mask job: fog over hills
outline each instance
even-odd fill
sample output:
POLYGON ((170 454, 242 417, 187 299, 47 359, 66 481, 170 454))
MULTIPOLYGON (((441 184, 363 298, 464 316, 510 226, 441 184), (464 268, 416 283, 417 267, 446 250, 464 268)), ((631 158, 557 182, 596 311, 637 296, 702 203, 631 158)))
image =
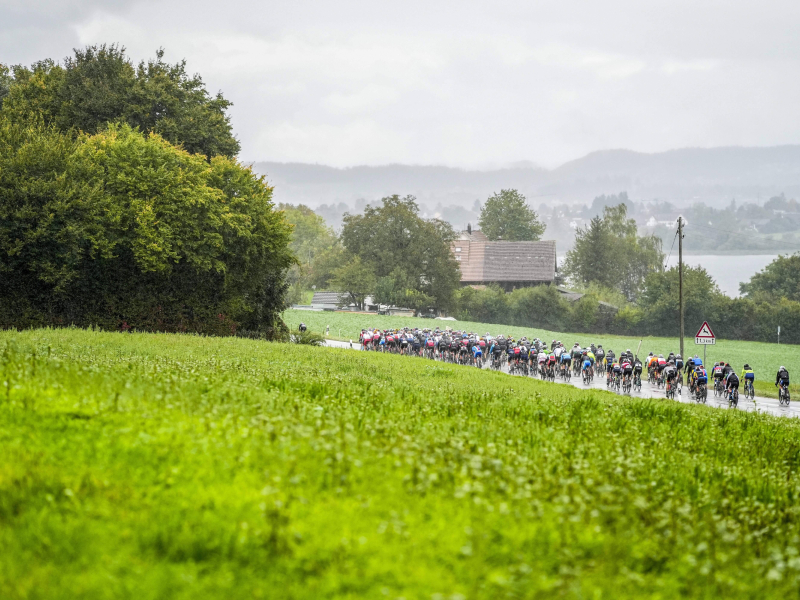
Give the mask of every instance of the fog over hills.
POLYGON ((340 169, 321 165, 297 163, 255 162, 254 169, 266 176, 275 189, 275 200, 294 204, 304 203, 312 207, 343 202, 352 206, 357 199, 372 201, 393 193, 416 195, 422 206, 433 208, 438 204, 471 207, 476 199, 482 201, 492 193, 503 188, 517 188, 529 198, 531 204, 559 201, 588 203, 596 196, 626 190, 633 200, 665 200, 679 206, 699 202, 762 201, 782 192, 789 196, 800 196, 800 144, 769 147, 688 148, 650 154, 624 150, 598 151, 550 170, 529 166, 516 166, 491 170, 468 170, 450 167, 401 165, 361 166, 340 169))

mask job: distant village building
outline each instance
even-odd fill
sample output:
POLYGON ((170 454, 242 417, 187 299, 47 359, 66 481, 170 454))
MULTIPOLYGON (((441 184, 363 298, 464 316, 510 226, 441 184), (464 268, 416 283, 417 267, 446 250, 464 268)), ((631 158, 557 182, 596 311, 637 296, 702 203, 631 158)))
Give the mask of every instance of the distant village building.
POLYGON ((652 215, 643 226, 650 228, 661 226, 668 228, 677 228, 677 221, 678 217, 682 217, 684 226, 688 225, 688 222, 683 215, 676 215, 673 217, 670 215, 652 215))
POLYGON ((482 286, 490 284, 497 284, 507 290, 542 284, 549 284, 555 282, 557 265, 555 240, 514 242, 500 241, 490 241, 481 231, 468 228, 452 243, 451 247, 456 260, 460 264, 462 285, 482 286))

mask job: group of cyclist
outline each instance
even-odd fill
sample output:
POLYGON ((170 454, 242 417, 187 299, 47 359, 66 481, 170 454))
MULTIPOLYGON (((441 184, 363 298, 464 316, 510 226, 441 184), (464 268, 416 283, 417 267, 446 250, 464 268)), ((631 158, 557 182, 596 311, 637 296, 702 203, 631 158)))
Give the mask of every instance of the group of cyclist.
MULTIPOLYGON (((642 361, 628 348, 617 357, 613 350, 592 343, 584 348, 577 342, 568 350, 560 340, 553 340, 549 345, 538 338, 522 337, 518 340, 510 335, 479 335, 473 332, 437 329, 408 328, 391 330, 363 329, 360 336, 361 349, 419 356, 482 368, 486 364, 498 370, 507 364, 509 372, 555 380, 558 375, 565 380, 580 374, 586 384, 591 383, 596 374, 606 376, 606 386, 628 392, 633 388, 641 389, 641 375, 646 368, 650 383, 665 387, 668 398, 682 392, 683 379, 686 374, 690 393, 700 402, 706 400, 709 374, 700 358, 696 355, 684 361, 680 354, 656 355, 652 352, 642 361)), ((722 361, 715 363, 711 371, 715 394, 725 394, 731 402, 738 401, 739 385, 744 382, 746 395, 753 397, 754 370, 746 363, 738 376, 731 364, 722 361)), ((775 378, 781 404, 789 402, 789 372, 782 365, 775 378)))

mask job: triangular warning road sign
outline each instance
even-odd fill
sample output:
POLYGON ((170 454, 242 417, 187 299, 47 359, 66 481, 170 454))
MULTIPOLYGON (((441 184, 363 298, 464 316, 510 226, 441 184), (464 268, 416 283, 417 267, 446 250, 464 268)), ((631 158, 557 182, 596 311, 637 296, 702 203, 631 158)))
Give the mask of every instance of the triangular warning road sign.
POLYGON ((712 331, 707 321, 703 323, 700 329, 697 333, 695 337, 698 338, 716 338, 712 331))

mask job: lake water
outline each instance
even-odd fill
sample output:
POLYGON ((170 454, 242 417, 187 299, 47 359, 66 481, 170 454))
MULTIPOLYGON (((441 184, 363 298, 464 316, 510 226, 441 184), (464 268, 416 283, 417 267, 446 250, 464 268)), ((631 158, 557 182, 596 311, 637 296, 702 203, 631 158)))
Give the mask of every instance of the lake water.
MULTIPOLYGON (((778 255, 684 255, 684 263, 690 266, 702 266, 717 283, 721 291, 727 295, 733 297, 739 296, 739 283, 749 281, 751 277, 775 259, 778 255)), ((670 268, 677 265, 677 253, 673 253, 668 264, 670 268)), ((559 266, 564 259, 564 255, 558 255, 559 266)))
MULTIPOLYGON (((721 291, 727 295, 733 297, 739 296, 739 283, 750 281, 750 278, 774 260, 778 255, 684 255, 684 262, 691 266, 702 266, 717 283, 721 291)), ((674 262, 671 257, 670 263, 674 262)))

